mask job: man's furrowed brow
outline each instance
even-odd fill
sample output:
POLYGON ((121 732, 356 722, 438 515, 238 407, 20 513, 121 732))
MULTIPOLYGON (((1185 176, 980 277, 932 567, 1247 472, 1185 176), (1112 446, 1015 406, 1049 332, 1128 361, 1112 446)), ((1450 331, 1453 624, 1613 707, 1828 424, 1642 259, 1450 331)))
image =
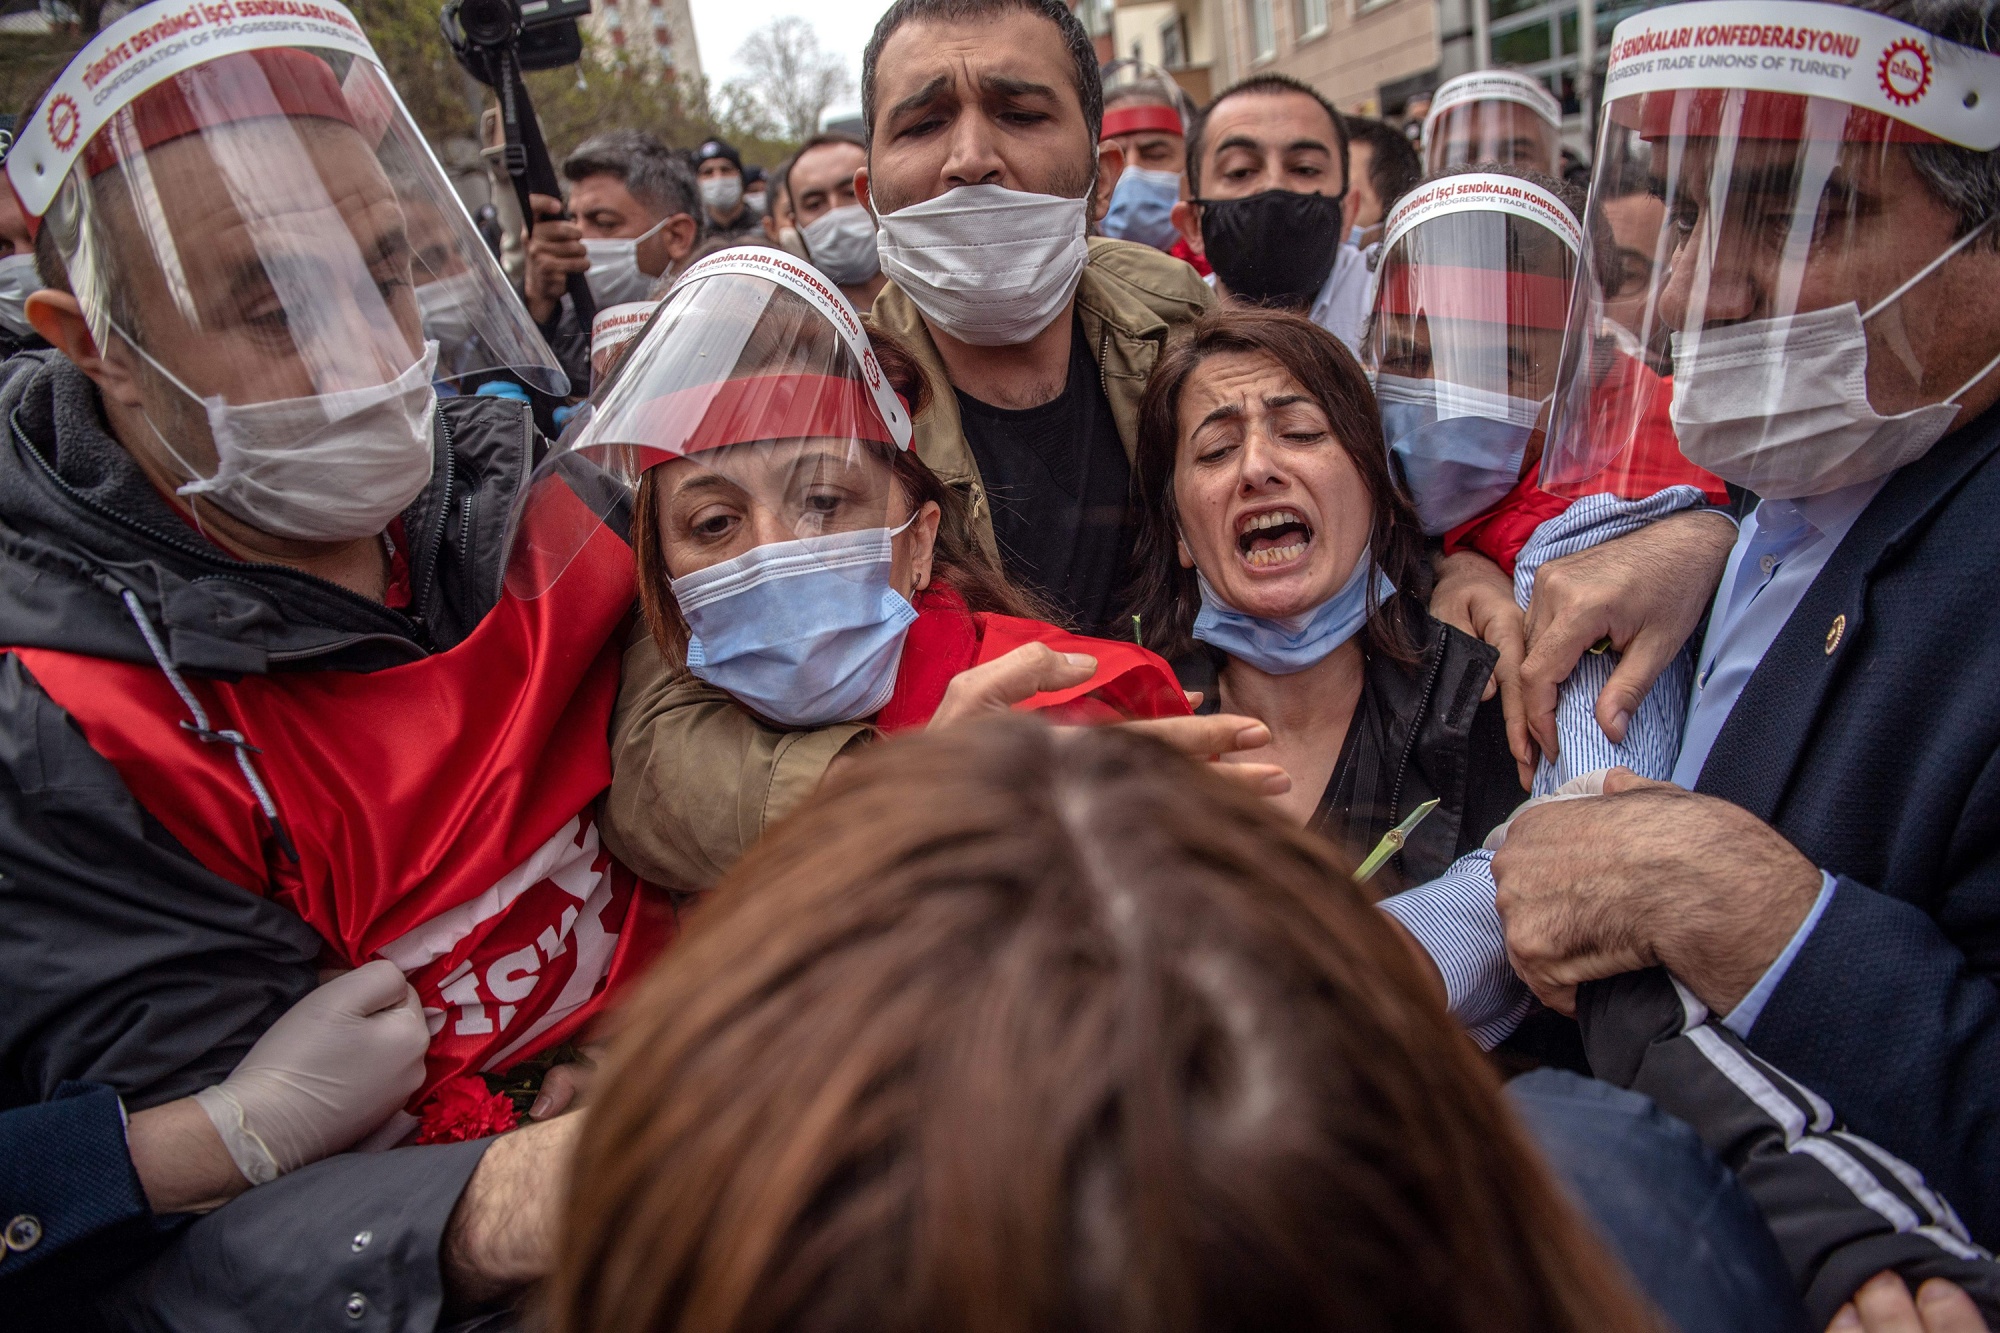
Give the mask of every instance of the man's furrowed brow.
POLYGON ((1289 153, 1313 151, 1331 155, 1332 150, 1330 145, 1320 140, 1307 138, 1295 140, 1285 146, 1285 151, 1289 153))
MULTIPOLYGON (((1728 181, 1728 192, 1740 198, 1756 198, 1774 195, 1791 195, 1798 190, 1798 165, 1796 160, 1737 165, 1731 172, 1728 181)), ((1836 171, 1827 183, 1844 189, 1850 188, 1845 180, 1839 179, 1841 173, 1836 171)), ((1686 184, 1697 187, 1699 193, 1706 193, 1706 183, 1687 179, 1686 184)))
POLYGON ((940 74, 913 93, 899 100, 889 108, 888 119, 892 121, 920 112, 937 100, 950 87, 951 79, 948 74, 940 74))
POLYGON ((1055 86, 1012 76, 997 74, 981 75, 981 87, 983 92, 1011 98, 1038 98, 1055 99, 1058 95, 1055 86))

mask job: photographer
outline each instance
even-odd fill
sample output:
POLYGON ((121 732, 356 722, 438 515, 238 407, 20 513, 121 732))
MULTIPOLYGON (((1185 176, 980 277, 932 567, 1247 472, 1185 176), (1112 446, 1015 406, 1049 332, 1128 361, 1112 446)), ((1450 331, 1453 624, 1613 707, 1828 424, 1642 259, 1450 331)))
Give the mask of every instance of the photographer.
POLYGON ((652 136, 636 130, 612 130, 587 138, 561 163, 561 175, 570 185, 568 206, 573 220, 563 219, 564 201, 545 195, 532 196, 538 217, 527 245, 523 292, 527 308, 579 393, 589 387, 588 351, 589 330, 579 324, 565 289, 571 274, 584 273, 598 308, 642 300, 683 266, 701 233, 701 210, 693 175, 674 153, 652 136))

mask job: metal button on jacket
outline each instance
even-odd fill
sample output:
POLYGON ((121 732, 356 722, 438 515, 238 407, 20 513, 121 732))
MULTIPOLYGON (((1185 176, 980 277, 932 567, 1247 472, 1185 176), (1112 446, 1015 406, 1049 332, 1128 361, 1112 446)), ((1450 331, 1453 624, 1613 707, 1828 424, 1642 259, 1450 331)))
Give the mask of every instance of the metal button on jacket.
POLYGON ((42 1225, 34 1215, 21 1214, 13 1217, 7 1224, 2 1238, 7 1251, 22 1252, 30 1250, 38 1244, 43 1234, 42 1225))
POLYGON ((363 1318, 367 1311, 367 1300, 362 1293, 356 1292, 349 1295, 343 1307, 348 1318, 355 1321, 363 1318))

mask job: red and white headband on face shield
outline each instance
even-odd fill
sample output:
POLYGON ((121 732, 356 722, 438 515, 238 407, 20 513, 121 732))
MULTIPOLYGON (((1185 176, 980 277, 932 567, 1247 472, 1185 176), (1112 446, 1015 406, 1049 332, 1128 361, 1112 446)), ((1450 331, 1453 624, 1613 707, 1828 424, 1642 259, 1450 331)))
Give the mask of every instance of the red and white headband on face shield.
POLYGON ((1101 137, 1107 139, 1128 134, 1151 131, 1184 136, 1186 128, 1177 109, 1161 104, 1141 104, 1115 107, 1107 110, 1104 115, 1101 137))
POLYGON ((1571 284, 1557 276, 1518 272, 1507 275, 1505 309, 1495 308, 1487 269, 1467 274, 1465 282, 1453 283, 1430 261, 1419 266, 1396 263, 1398 243, 1422 225, 1445 216, 1469 213, 1499 214, 1523 219, 1552 233, 1574 257, 1580 254, 1584 240, 1578 220, 1558 196, 1526 179, 1499 173, 1468 173, 1441 177, 1418 187, 1401 198, 1386 220, 1381 262, 1376 269, 1371 308, 1378 313, 1415 314, 1417 309, 1409 284, 1422 276, 1422 310, 1433 319, 1464 319, 1509 327, 1562 329, 1567 323, 1571 284))
MULTIPOLYGON (((368 131, 356 118, 369 116, 368 106, 352 107, 325 63, 286 48, 314 48, 353 56, 380 69, 381 64, 358 21, 335 0, 192 0, 187 4, 157 3, 142 6, 94 36, 44 97, 36 115, 21 131, 7 159, 7 177, 31 225, 45 213, 71 169, 120 110, 176 75, 240 53, 257 53, 262 79, 244 81, 250 100, 220 97, 153 102, 138 126, 142 150, 226 121, 261 116, 323 116, 368 131)), ((374 140, 398 107, 380 107, 374 140)))
POLYGON ((1506 102, 1528 107, 1559 132, 1562 120, 1561 105, 1539 80, 1510 70, 1486 70, 1461 75, 1449 80, 1437 90, 1423 124, 1421 149, 1428 154, 1437 125, 1449 111, 1477 102, 1506 102))
POLYGON ((1908 23, 1860 9, 1810 0, 1698 0, 1641 13, 1621 22, 1613 33, 1604 91, 1608 117, 1650 140, 1728 135, 1739 138, 1794 140, 1823 137, 1828 127, 1814 123, 1802 98, 1830 99, 1856 109, 1835 132, 1844 138, 1886 142, 1944 142, 1984 152, 2000 147, 2000 119, 1991 110, 2000 92, 2000 57, 1951 42, 1908 23), (1713 99, 1672 97, 1688 90, 1715 92, 1713 99))
POLYGON ((605 306, 598 311, 592 323, 590 357, 594 387, 601 387, 626 346, 639 336, 662 303, 659 299, 605 306))
POLYGON ((714 254, 689 267, 676 281, 664 300, 668 304, 690 287, 706 279, 732 274, 761 278, 771 282, 805 301, 831 324, 860 368, 862 378, 893 444, 900 450, 910 449, 914 431, 908 408, 889 383, 871 347, 860 316, 845 296, 810 266, 785 252, 757 247, 737 247, 714 254))
POLYGON ((906 452, 914 441, 910 410, 890 384, 853 306, 815 270, 782 251, 742 246, 703 259, 682 274, 635 339, 620 347, 613 375, 568 427, 558 447, 539 468, 512 537, 508 586, 518 597, 540 596, 620 505, 635 500, 648 469, 691 456, 757 494, 790 495, 785 482, 795 466, 809 472, 826 466, 826 450, 814 450, 788 463, 786 449, 738 451, 733 447, 810 440, 846 442, 834 452, 854 463, 880 467, 882 446, 906 452), (759 331, 775 327, 803 356, 771 356, 784 348, 758 345, 759 331), (784 331, 803 304, 814 327, 784 331), (836 336, 827 340, 816 326, 823 319, 836 336))

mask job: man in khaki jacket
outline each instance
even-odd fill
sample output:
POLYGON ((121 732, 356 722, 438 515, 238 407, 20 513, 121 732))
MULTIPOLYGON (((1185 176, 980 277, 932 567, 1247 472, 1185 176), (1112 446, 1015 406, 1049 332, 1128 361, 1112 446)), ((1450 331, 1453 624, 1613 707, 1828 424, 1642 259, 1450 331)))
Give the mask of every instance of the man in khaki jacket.
MULTIPOLYGON (((1099 143, 1103 97, 1089 36, 1058 0, 995 0, 968 13, 966 0, 899 0, 880 21, 864 57, 863 92, 870 153, 855 186, 882 223, 883 268, 892 280, 877 298, 870 320, 915 356, 928 380, 931 404, 916 424, 914 448, 944 481, 967 492, 979 541, 999 554, 1011 578, 1042 593, 1087 631, 1113 623, 1130 543, 1125 508, 1141 395, 1170 333, 1214 304, 1214 295, 1189 266, 1144 245, 1084 236, 1085 209, 1100 211, 1121 165, 1117 146, 1099 143), (976 255, 978 275, 961 270, 976 255)), ((762 725, 724 693, 664 663, 643 631, 626 652, 624 686, 613 722, 614 778, 602 826, 608 844, 632 867, 660 882, 700 888, 712 882, 777 819, 812 791, 836 757, 872 732, 860 721, 800 733, 762 725)), ((1235 748, 1225 736, 1203 738, 1210 750, 1235 748)))

